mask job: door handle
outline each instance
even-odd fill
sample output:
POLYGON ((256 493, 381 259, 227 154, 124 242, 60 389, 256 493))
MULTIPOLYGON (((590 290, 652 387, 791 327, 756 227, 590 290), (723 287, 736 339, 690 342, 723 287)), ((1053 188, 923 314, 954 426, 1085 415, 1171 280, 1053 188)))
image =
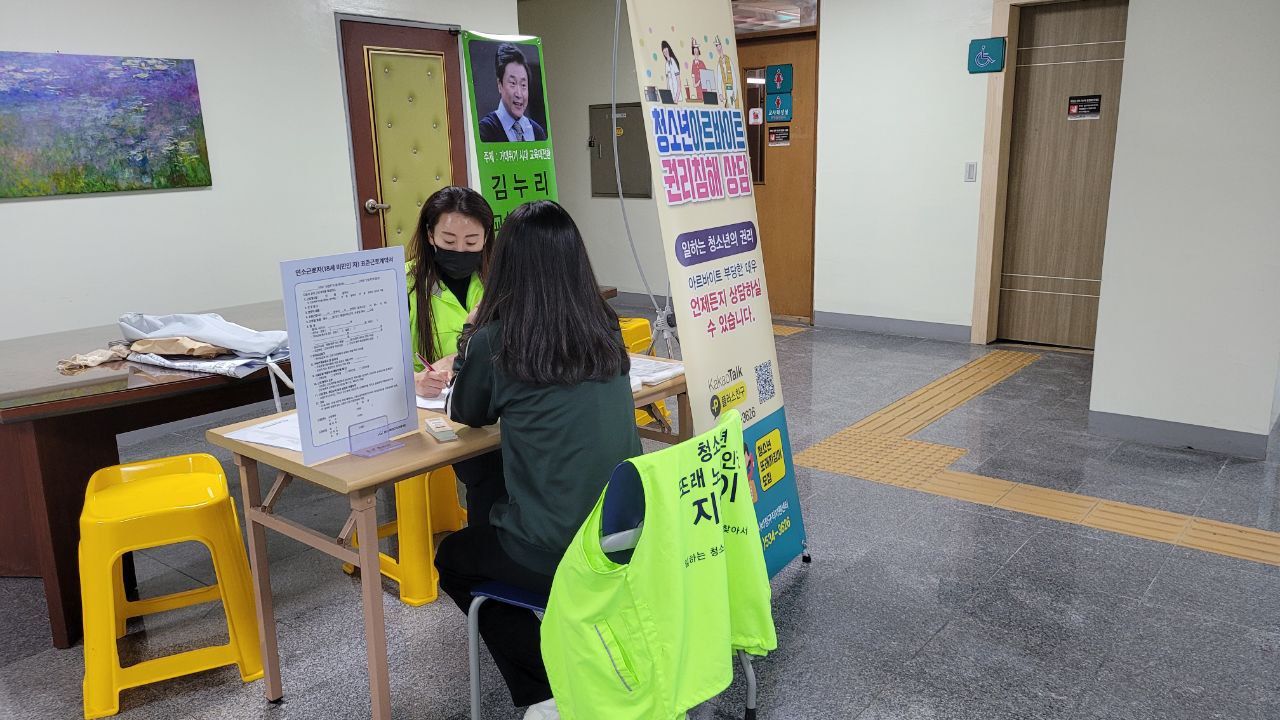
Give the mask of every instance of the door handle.
POLYGON ((363 206, 367 213, 372 214, 376 214, 380 211, 390 209, 391 205, 377 202, 371 198, 366 200, 363 206))

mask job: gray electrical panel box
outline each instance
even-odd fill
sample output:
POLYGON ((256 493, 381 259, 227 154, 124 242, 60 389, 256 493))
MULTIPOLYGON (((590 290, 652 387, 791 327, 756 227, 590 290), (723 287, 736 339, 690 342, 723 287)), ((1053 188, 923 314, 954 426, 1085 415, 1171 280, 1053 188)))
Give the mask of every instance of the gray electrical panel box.
MULTIPOLYGON (((623 197, 645 198, 652 197, 650 163, 643 115, 640 102, 617 103, 617 143, 622 185, 623 197)), ((590 154, 591 187, 592 197, 618 197, 615 173, 612 138, 614 127, 610 104, 589 105, 589 127, 588 150, 590 154)))

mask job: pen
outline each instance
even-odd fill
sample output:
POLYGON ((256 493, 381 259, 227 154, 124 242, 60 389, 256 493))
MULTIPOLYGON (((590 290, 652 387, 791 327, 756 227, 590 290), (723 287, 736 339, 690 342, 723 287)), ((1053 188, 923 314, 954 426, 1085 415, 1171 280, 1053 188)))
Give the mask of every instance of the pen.
POLYGON ((436 371, 432 364, 425 359, 421 354, 415 352, 415 356, 419 362, 423 364, 426 370, 432 372, 436 372, 436 371))

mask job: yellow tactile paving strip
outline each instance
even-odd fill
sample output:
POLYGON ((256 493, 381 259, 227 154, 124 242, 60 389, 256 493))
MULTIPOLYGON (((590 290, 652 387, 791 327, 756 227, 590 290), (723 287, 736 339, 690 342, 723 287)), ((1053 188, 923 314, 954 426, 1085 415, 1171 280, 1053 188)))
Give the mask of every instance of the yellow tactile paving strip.
POLYGON ((916 488, 929 480, 965 454, 966 450, 898 437, 862 432, 849 428, 801 452, 795 461, 802 465, 904 487, 916 488))
POLYGON ((803 332, 809 328, 797 326, 785 325, 774 323, 772 326, 774 336, 788 336, 803 332))
POLYGON ((1038 354, 997 350, 962 367, 797 454, 796 461, 800 465, 1014 511, 1280 567, 1280 533, 1216 521, 947 469, 967 450, 906 438, 1035 361, 1038 354))
POLYGON ((852 430, 904 437, 918 432, 930 424, 1036 360, 1039 354, 998 350, 979 358, 925 386, 853 425, 852 430))

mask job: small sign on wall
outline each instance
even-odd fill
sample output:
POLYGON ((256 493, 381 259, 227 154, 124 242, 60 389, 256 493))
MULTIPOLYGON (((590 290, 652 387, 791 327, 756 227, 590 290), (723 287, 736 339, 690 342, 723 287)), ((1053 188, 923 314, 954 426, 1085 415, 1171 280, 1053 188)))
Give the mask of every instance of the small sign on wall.
POLYGON ((763 109, 758 107, 749 108, 749 125, 762 125, 764 121, 763 114, 763 109))
POLYGON ((768 122, 788 122, 792 120, 792 97, 791 93, 768 95, 766 104, 767 108, 766 117, 768 122))
POLYGON ((793 64, 782 64, 767 66, 765 75, 766 85, 766 94, 788 93, 792 92, 793 80, 793 64))
POLYGON ((1100 119, 1101 95, 1089 95, 1085 96, 1069 96, 1067 115, 1068 120, 1095 120, 1100 119))
POLYGON ((790 145, 790 125, 779 125, 777 126, 772 126, 768 128, 768 145, 771 147, 784 147, 790 145))
POLYGON ((999 72, 1004 69, 1006 42, 1004 36, 971 40, 968 52, 968 72, 972 74, 977 73, 990 73, 999 72))

